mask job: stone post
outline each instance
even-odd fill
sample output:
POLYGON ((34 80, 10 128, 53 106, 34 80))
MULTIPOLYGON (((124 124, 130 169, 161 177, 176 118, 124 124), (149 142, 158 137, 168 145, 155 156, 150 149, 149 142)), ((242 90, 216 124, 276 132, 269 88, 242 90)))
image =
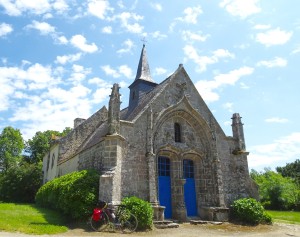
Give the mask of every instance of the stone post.
POLYGON ((176 192, 177 197, 176 200, 175 209, 173 209, 173 217, 178 220, 182 222, 183 222, 187 220, 187 216, 186 207, 184 199, 184 184, 186 183, 186 179, 177 179, 176 181, 178 192, 176 192))

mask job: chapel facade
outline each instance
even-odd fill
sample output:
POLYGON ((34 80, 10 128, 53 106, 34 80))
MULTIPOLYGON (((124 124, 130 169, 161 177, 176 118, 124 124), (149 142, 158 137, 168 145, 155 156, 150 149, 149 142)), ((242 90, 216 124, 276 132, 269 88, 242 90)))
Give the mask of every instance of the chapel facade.
POLYGON ((256 196, 257 190, 249 175, 246 149, 242 122, 239 113, 234 113, 232 117, 232 135, 227 137, 193 84, 181 63, 174 73, 159 84, 155 83, 152 79, 147 58, 145 45, 143 44, 135 80, 129 87, 130 92, 129 105, 124 109, 120 109, 120 96, 118 83, 113 85, 109 101, 108 110, 105 106, 87 119, 78 118, 74 120, 74 128, 67 136, 54 141, 49 151, 45 156, 43 162, 44 183, 54 178, 74 171, 93 168, 100 172, 99 189, 99 200, 104 200, 114 205, 119 205, 123 197, 135 196, 150 202, 154 209, 154 218, 160 220, 167 218, 184 221, 197 215, 203 219, 220 221, 228 219, 228 208, 232 202, 238 198, 256 196))

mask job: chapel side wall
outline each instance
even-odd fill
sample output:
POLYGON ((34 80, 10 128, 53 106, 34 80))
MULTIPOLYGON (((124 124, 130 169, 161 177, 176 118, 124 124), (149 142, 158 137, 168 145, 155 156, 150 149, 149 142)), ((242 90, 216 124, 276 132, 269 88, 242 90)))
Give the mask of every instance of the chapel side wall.
POLYGON ((90 148, 81 152, 78 156, 78 168, 79 170, 90 169, 95 169, 100 171, 102 166, 103 166, 103 157, 106 155, 104 147, 105 147, 105 142, 102 140, 97 144, 90 148))
POLYGON ((45 183, 57 177, 57 163, 59 151, 59 146, 60 145, 56 144, 55 145, 51 147, 49 152, 46 153, 43 159, 43 172, 44 174, 43 183, 45 183))
POLYGON ((58 168, 58 176, 62 176, 69 173, 76 171, 78 171, 78 155, 77 155, 71 159, 68 160, 63 162, 64 163, 59 163, 58 168))
POLYGON ((73 156, 78 148, 82 145, 86 138, 92 134, 95 130, 97 128, 101 125, 100 124, 107 120, 107 109, 104 107, 98 111, 82 123, 75 128, 66 136, 62 138, 61 137, 60 144, 61 145, 60 152, 60 160, 63 161, 64 159, 68 159, 73 156))
POLYGON ((121 122, 121 127, 120 132, 127 142, 127 144, 124 148, 124 156, 122 164, 122 179, 121 183, 122 195, 123 197, 130 196, 136 196, 144 200, 149 201, 148 162, 146 156, 146 139, 147 117, 144 113, 134 124, 127 124, 121 122))

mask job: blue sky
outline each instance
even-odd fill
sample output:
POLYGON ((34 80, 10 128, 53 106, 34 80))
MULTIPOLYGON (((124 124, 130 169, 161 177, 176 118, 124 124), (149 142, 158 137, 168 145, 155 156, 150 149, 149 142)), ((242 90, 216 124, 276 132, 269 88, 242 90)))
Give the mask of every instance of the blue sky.
POLYGON ((62 131, 67 126, 72 127, 74 118, 87 118, 107 103, 113 82, 121 85, 122 107, 128 106, 128 87, 134 79, 142 46, 142 39, 146 40, 147 53, 152 76, 155 82, 159 83, 176 70, 181 62, 227 135, 231 135, 231 115, 237 111, 243 118, 247 149, 250 153, 248 160, 250 169, 261 170, 265 167, 275 168, 300 158, 299 92, 300 20, 298 0, 242 0, 188 0, 158 1, 124 0, 115 1, 97 0, 0 0, 0 132, 6 125, 20 129, 25 139, 31 138, 37 131, 54 130, 62 131))

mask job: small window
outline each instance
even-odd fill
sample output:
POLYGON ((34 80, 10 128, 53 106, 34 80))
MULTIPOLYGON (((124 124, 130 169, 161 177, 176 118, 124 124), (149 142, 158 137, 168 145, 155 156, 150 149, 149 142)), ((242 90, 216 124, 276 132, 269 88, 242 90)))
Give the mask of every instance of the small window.
POLYGON ((47 159, 47 172, 49 169, 50 158, 50 154, 49 152, 47 159))
POLYGON ((52 160, 51 169, 52 169, 54 165, 55 157, 54 152, 52 156, 52 160))
POLYGON ((175 123, 174 125, 175 137, 175 142, 181 142, 181 127, 179 123, 175 123))
POLYGON ((133 91, 132 94, 132 100, 136 99, 135 98, 135 91, 133 91))

